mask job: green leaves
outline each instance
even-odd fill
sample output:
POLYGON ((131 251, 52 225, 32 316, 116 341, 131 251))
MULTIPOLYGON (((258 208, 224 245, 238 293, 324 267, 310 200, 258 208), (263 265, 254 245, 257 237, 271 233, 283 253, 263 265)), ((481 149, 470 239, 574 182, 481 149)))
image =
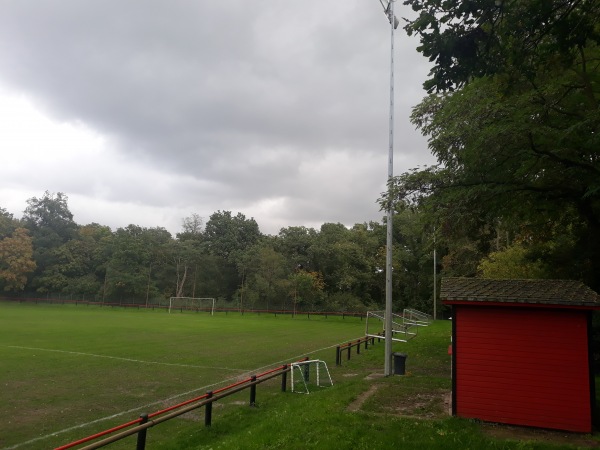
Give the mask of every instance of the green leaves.
POLYGON ((424 211, 432 224, 440 227, 447 246, 445 271, 457 269, 459 276, 492 271, 494 264, 508 266, 508 262, 497 263, 500 257, 507 257, 522 269, 540 260, 548 275, 583 279, 593 286, 599 286, 600 263, 600 188, 600 57, 599 40, 600 2, 584 0, 532 0, 515 2, 412 0, 407 2, 421 15, 406 28, 421 37, 421 51, 435 63, 425 86, 430 93, 413 111, 411 120, 429 139, 429 149, 437 157, 438 165, 408 172, 396 178, 380 201, 383 206, 394 200, 396 210, 411 208, 424 211), (520 239, 522 254, 516 256, 511 239, 520 239), (479 264, 479 259, 493 251, 494 256, 479 264), (562 261, 568 253, 569 264, 557 263, 559 253, 562 261), (500 246, 502 232, 507 234, 506 242, 500 246))
POLYGON ((434 64, 430 73, 431 77, 423 84, 427 92, 452 91, 460 88, 479 77, 502 74, 525 76, 529 79, 534 79, 540 67, 552 58, 567 68, 572 62, 576 52, 591 42, 598 43, 600 38, 597 24, 600 17, 600 5, 595 0, 534 0, 520 1, 486 0, 445 1, 435 0, 406 0, 404 3, 420 14, 405 26, 408 35, 417 34, 420 38, 419 51, 434 64))

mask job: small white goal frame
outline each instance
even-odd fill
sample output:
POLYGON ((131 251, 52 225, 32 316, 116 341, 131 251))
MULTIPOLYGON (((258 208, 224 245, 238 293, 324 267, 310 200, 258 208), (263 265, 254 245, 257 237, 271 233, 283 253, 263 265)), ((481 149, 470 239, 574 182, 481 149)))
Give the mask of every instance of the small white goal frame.
POLYGON ((290 365, 291 379, 291 391, 300 393, 309 394, 310 392, 308 387, 310 383, 310 371, 311 365, 316 367, 316 387, 333 386, 333 382, 326 363, 321 360, 307 360, 293 363, 290 365), (304 387, 304 391, 299 391, 296 387, 297 384, 304 387), (299 375, 295 379, 295 372, 299 375))
POLYGON ((180 306, 176 306, 175 309, 178 309, 190 311, 197 311, 206 309, 201 306, 202 301, 208 302, 210 306, 210 312, 211 316, 214 315, 215 305, 215 298, 206 298, 184 297, 170 297, 169 302, 169 307, 168 311, 170 314, 173 307, 173 300, 181 300, 185 303, 180 306))

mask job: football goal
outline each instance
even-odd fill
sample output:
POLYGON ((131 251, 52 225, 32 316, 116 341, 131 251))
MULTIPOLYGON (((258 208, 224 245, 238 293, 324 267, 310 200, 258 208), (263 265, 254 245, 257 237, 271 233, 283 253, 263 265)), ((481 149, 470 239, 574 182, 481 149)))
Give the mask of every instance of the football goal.
POLYGON ((291 391, 294 392, 309 394, 310 392, 309 387, 311 386, 317 387, 332 386, 333 382, 326 363, 321 360, 310 360, 293 363, 290 365, 291 373, 291 391))
POLYGON ((198 312, 201 311, 210 312, 211 315, 214 315, 215 305, 215 298, 205 298, 183 297, 171 297, 169 300, 169 314, 173 311, 181 311, 179 312, 190 311, 198 312))

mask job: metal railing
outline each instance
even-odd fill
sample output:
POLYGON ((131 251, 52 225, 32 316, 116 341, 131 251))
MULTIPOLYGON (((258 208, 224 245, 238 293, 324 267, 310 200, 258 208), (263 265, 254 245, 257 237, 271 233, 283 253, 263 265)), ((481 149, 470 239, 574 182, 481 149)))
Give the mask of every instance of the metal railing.
POLYGON ((336 365, 338 366, 342 365, 342 356, 343 352, 347 352, 347 360, 351 360, 351 352, 352 348, 356 348, 356 353, 360 354, 361 345, 363 344, 366 351, 368 348, 369 344, 374 345, 376 338, 379 343, 384 336, 380 334, 376 335, 366 336, 365 337, 336 346, 336 365))
MULTIPOLYGON (((142 414, 139 418, 56 448, 55 450, 65 450, 77 447, 81 450, 88 450, 100 448, 130 436, 137 434, 136 450, 145 450, 148 429, 159 424, 202 407, 205 407, 205 426, 210 427, 212 423, 212 404, 217 401, 246 389, 250 389, 249 406, 256 406, 256 386, 271 379, 281 376, 281 391, 285 393, 287 384, 287 374, 290 370, 290 365, 286 364, 257 375, 253 375, 241 381, 213 391, 208 391, 203 395, 150 414, 142 414), (78 447, 84 444, 89 444, 84 447, 78 447)), ((308 361, 308 357, 299 361, 308 361)))
POLYGON ((429 314, 410 308, 405 308, 403 314, 405 323, 410 322, 417 326, 427 326, 431 324, 433 320, 433 316, 429 314))

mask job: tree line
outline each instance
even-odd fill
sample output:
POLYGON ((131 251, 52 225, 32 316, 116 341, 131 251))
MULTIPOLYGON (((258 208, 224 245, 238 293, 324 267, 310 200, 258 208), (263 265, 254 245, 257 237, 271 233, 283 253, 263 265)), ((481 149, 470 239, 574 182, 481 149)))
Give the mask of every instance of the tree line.
MULTIPOLYGON (((170 297, 215 297, 223 307, 275 310, 360 312, 382 308, 385 288, 385 226, 377 222, 357 224, 349 228, 339 223, 325 223, 318 230, 301 226, 282 228, 277 235, 266 235, 260 232, 257 222, 241 213, 233 214, 229 211, 216 211, 205 221, 197 213, 183 219, 181 231, 174 236, 163 227, 147 228, 132 224, 115 230, 97 223, 79 225, 73 219, 66 194, 46 192, 42 197, 29 199, 21 220, 0 207, 0 286, 6 293, 37 296, 67 296, 74 299, 102 302, 124 302, 142 304, 163 304, 170 297)), ((431 310, 433 285, 431 244, 419 224, 419 213, 404 212, 397 227, 398 233, 404 234, 403 245, 396 245, 395 265, 407 268, 398 271, 395 280, 397 308, 409 305, 431 310)))

